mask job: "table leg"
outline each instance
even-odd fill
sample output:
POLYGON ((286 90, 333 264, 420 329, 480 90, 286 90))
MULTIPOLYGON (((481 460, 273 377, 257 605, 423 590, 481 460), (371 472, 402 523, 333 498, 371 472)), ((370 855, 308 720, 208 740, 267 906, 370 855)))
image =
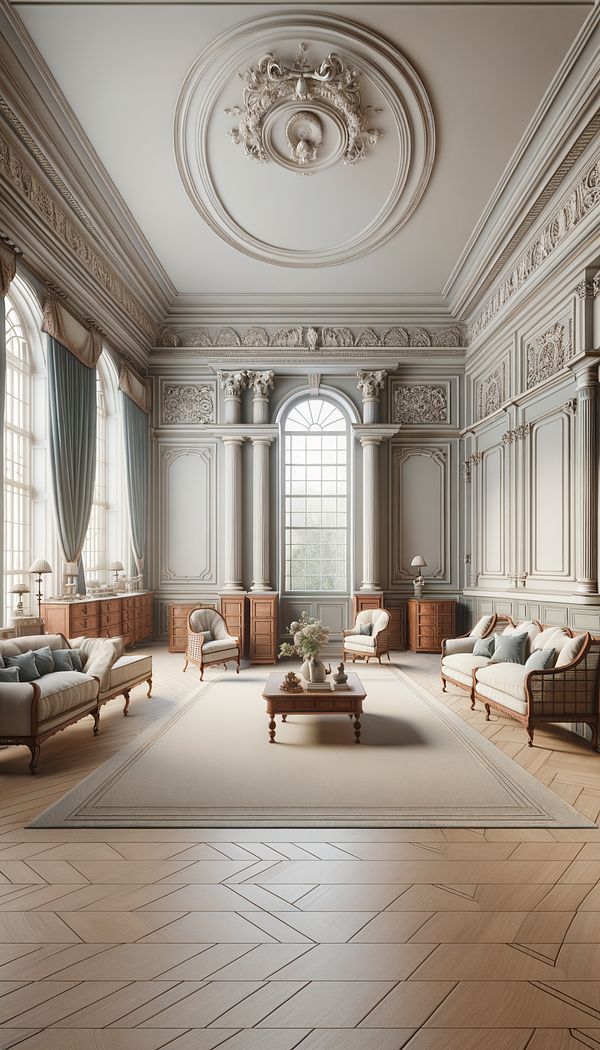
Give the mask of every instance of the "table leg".
POLYGON ((273 715, 271 715, 269 723, 269 742, 271 743, 275 742, 275 735, 276 725, 275 720, 273 715))
POLYGON ((355 743, 360 745, 361 725, 360 719, 358 714, 356 714, 354 722, 355 743))

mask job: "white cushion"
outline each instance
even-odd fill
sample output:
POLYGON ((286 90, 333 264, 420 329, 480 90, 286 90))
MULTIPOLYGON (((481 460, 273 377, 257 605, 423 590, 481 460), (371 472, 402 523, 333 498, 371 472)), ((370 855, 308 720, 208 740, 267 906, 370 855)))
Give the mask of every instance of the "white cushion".
POLYGON ((347 635, 344 640, 344 648, 358 652, 375 652, 376 646, 376 638, 366 635, 347 635))
POLYGON ((486 635, 494 620, 494 614, 490 615, 482 616, 474 626, 470 632, 470 637, 481 638, 486 635))
POLYGON ((224 638, 212 640, 214 641, 206 642, 203 646, 203 653, 204 657, 213 654, 232 650, 237 653, 237 643, 235 639, 229 635, 224 638))
POLYGON ((462 653, 446 656, 442 661, 442 671, 450 677, 468 686, 472 685, 472 672, 474 669, 486 666, 489 662, 489 658, 481 656, 475 656, 471 653, 462 653))
MULTIPOLYGON (((376 608, 361 611, 357 614, 354 629, 358 628, 361 625, 372 625, 372 636, 374 637, 388 627, 390 619, 390 613, 383 609, 376 608)), ((372 637, 370 636, 359 636, 362 637, 372 637)))
POLYGON ((523 665, 511 663, 498 663, 478 669, 476 677, 477 682, 494 689, 500 693, 505 693, 521 702, 525 702, 525 678, 527 673, 523 665))
POLYGON ((39 687, 41 695, 38 707, 38 720, 40 725, 49 719, 74 710, 90 701, 94 701, 98 695, 98 683, 93 677, 74 671, 61 671, 49 673, 35 682, 39 687))
POLYGON ((560 667, 570 663, 578 658, 585 644, 586 638, 585 634, 570 639, 563 645, 559 652, 555 667, 560 667))
MULTIPOLYGON (((531 645, 531 651, 541 650, 547 648, 556 648, 555 646, 549 644, 552 637, 556 634, 563 633, 563 629, 554 626, 550 626, 538 633, 531 645)), ((568 634, 564 636, 569 638, 568 634)))
POLYGON ((125 685, 129 682, 144 675, 150 676, 152 673, 152 656, 139 654, 126 654, 116 661, 112 666, 109 677, 109 691, 120 685, 125 685))
MULTIPOLYGON (((190 625, 192 630, 198 633, 203 633, 210 630, 213 640, 220 640, 229 637, 227 627, 224 619, 215 609, 210 608, 199 608, 192 611, 189 618, 190 625)), ((206 644, 203 649, 206 651, 206 644)))
POLYGON ((503 691, 494 688, 494 687, 481 684, 478 684, 477 689, 478 695, 483 697, 488 700, 494 701, 500 704, 504 707, 523 715, 527 714, 527 705, 525 701, 516 698, 503 691))

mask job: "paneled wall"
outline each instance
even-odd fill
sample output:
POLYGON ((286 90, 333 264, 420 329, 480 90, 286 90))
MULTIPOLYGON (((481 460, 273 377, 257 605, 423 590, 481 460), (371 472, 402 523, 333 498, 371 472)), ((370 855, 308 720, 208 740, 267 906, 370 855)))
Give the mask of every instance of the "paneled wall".
MULTIPOLYGON (((387 376, 380 396, 379 419, 382 424, 394 424, 391 436, 382 441, 378 451, 377 512, 379 580, 385 603, 404 613, 402 599, 413 595, 411 560, 417 552, 426 558, 427 594, 458 597, 460 582, 461 525, 459 511, 460 426, 462 421, 464 351, 459 346, 425 353, 421 347, 392 361, 387 351, 387 376)), ((153 365, 154 384, 150 582, 157 595, 160 635, 166 635, 168 604, 177 601, 216 602, 224 584, 225 460, 221 429, 225 419, 225 397, 217 378, 220 364, 196 349, 178 349, 171 360, 166 350, 153 365)), ((361 586, 363 547, 363 449, 353 433, 351 441, 350 488, 351 493, 350 580, 346 594, 287 594, 282 591, 281 478, 280 439, 276 438, 270 451, 270 583, 280 594, 280 632, 305 609, 329 625, 333 652, 337 652, 343 630, 351 624, 352 594, 361 586)), ((339 397, 353 427, 362 422, 362 400, 356 377, 362 360, 340 364, 341 353, 330 371, 324 364, 315 382, 315 367, 303 368, 300 349, 297 366, 273 367, 274 384, 269 396, 269 424, 276 424, 289 399, 300 393, 339 397)), ((252 582, 252 532, 253 464, 250 438, 242 451, 243 585, 249 590, 252 582)), ((264 351, 246 347, 238 362, 227 361, 226 367, 265 368, 264 351)), ((243 390, 240 419, 245 426, 253 421, 252 391, 243 390)))

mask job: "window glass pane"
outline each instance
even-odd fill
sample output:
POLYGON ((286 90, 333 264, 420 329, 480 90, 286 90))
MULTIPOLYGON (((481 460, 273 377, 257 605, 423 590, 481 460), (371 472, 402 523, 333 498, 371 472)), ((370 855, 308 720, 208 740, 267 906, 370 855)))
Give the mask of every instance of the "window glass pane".
POLYGON ((327 591, 347 591, 347 508, 348 488, 347 467, 348 425, 344 416, 335 404, 323 398, 310 398, 295 405, 286 418, 284 429, 284 493, 283 497, 285 586, 289 590, 327 591))
POLYGON ((22 323, 11 299, 7 296, 5 322, 6 346, 6 382, 4 442, 4 588, 2 617, 5 624, 10 623, 14 607, 19 602, 19 596, 11 593, 12 587, 21 582, 31 585, 28 570, 32 560, 31 553, 30 512, 32 495, 31 480, 31 357, 22 323))

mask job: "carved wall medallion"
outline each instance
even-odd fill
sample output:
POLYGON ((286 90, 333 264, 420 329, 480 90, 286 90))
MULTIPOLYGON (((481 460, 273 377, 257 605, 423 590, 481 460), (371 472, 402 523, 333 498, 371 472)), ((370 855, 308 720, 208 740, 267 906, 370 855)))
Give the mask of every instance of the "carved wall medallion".
POLYGON ((209 424, 216 422, 215 411, 215 389, 213 384, 177 383, 164 383, 162 390, 162 424, 167 425, 184 425, 209 424))
POLYGON ((418 383, 416 384, 396 384, 394 388, 393 409, 395 422, 406 425, 432 425, 449 423, 448 384, 418 383))
POLYGON ((500 281, 475 320, 469 327, 469 338, 471 342, 488 326, 502 308, 592 210, 596 208, 600 202, 600 160, 596 159, 584 175, 561 202, 555 212, 536 237, 532 239, 513 267, 500 281))
POLYGON ((531 343, 526 345, 526 357, 527 367, 526 388, 530 389, 562 369, 573 354, 570 318, 556 323, 531 343))
POLYGON ((418 206, 431 176, 435 153, 434 113, 422 80, 399 49, 369 27, 317 9, 300 13, 292 7, 257 15, 227 29, 200 54, 184 80, 176 106, 174 132, 176 161, 184 188, 204 221, 228 244, 248 256, 275 265, 301 268, 341 265, 370 253, 397 233, 418 206), (256 209, 237 198, 235 209, 221 190, 231 168, 233 148, 224 134, 222 111, 235 120, 228 136, 254 161, 265 162, 265 172, 260 177, 267 194, 280 192, 270 170, 275 165, 293 173, 315 173, 336 164, 343 180, 342 165, 354 165, 368 155, 376 174, 360 209, 349 209, 343 231, 330 219, 331 209, 322 207, 323 179, 303 179, 306 189, 302 197, 302 237, 294 222, 283 222, 266 237, 256 209), (382 153, 376 146, 381 134, 386 140, 385 175, 380 179, 375 169, 382 153), (305 43, 296 58, 289 43, 302 37, 305 43), (244 82, 243 99, 234 79, 236 71, 244 82), (222 135, 212 134, 221 122, 222 135))
POLYGON ((502 364, 479 382, 478 399, 478 419, 483 419, 499 409, 505 400, 505 366, 502 364))
POLYGON ((285 134, 292 166, 317 169, 318 152, 323 140, 323 118, 312 108, 307 108, 306 103, 319 103, 324 113, 336 127, 341 125, 341 138, 327 160, 334 163, 341 158, 346 165, 351 165, 365 156, 367 145, 374 146, 382 133, 371 125, 371 119, 379 110, 369 106, 363 108, 359 88, 360 72, 332 51, 316 66, 308 60, 306 44, 301 43, 297 55, 290 65, 271 52, 240 75, 246 84, 243 94, 243 106, 226 107, 225 114, 239 118, 238 125, 227 132, 235 144, 241 144, 247 156, 258 161, 274 160, 284 166, 290 166, 278 151, 271 133, 283 101, 291 100, 295 106, 285 125, 285 134))

